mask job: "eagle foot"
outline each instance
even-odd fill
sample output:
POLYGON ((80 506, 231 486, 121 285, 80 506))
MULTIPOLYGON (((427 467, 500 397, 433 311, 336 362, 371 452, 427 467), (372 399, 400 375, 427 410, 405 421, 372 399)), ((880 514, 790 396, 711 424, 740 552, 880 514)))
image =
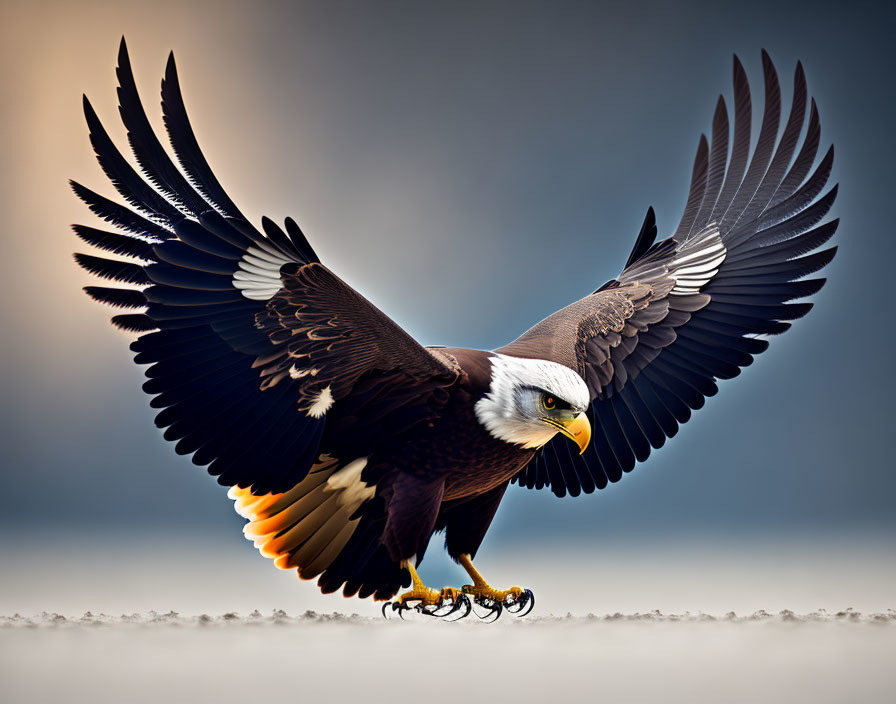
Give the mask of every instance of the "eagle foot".
POLYGON ((534 595, 531 590, 515 586, 505 590, 497 590, 490 586, 473 565, 471 555, 462 553, 458 558, 459 563, 473 580, 473 584, 469 584, 462 587, 462 592, 471 596, 475 604, 488 610, 486 616, 480 618, 485 619, 494 614, 493 621, 500 617, 503 610, 507 611, 521 617, 531 612, 535 602, 534 595))
POLYGON ((413 610, 424 615, 442 618, 452 615, 465 608, 463 613, 454 620, 466 617, 471 612, 472 608, 469 598, 458 589, 447 587, 437 591, 427 586, 422 580, 410 560, 404 560, 401 566, 409 571, 412 581, 412 588, 398 597, 394 602, 387 602, 382 609, 383 615, 388 618, 386 609, 391 606, 392 612, 397 612, 400 618, 404 619, 404 612, 413 610))
POLYGON ((527 615, 534 608, 535 600, 533 592, 529 589, 525 589, 518 587, 512 587, 506 590, 496 590, 484 583, 479 585, 465 585, 462 589, 463 593, 471 596, 474 604, 487 610, 487 613, 483 616, 476 615, 483 620, 491 618, 490 622, 497 620, 505 610, 510 613, 520 617, 527 615))
POLYGON ((462 614, 451 620, 459 620, 469 615, 473 609, 469 598, 458 590, 453 588, 445 588, 440 591, 429 589, 422 591, 414 589, 399 596, 397 600, 388 602, 383 605, 382 612, 384 617, 388 618, 388 611, 397 612, 400 618, 404 621, 404 613, 412 610, 417 613, 438 618, 445 618, 463 610, 462 614))

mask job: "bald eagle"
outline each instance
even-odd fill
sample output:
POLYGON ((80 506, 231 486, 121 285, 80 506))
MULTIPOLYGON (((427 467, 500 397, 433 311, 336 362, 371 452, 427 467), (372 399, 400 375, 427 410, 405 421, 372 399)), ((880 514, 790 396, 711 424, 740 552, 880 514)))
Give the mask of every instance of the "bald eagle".
POLYGON ((804 71, 796 65, 791 111, 779 137, 781 98, 778 74, 763 51, 765 104, 756 144, 751 151, 752 104, 748 81, 741 63, 734 57, 733 129, 724 97, 716 103, 710 139, 700 138, 683 217, 672 235, 658 242, 654 210, 649 210, 621 273, 591 294, 546 318, 510 344, 492 351, 422 346, 321 262, 298 225, 288 217, 283 228, 263 217, 260 231, 244 217, 210 170, 186 114, 173 55, 169 56, 161 91, 164 122, 177 164, 153 133, 139 97, 123 39, 117 67, 119 108, 137 167, 116 148, 85 96, 83 105, 94 153, 125 205, 72 182, 76 195, 117 232, 76 224, 73 231, 85 242, 120 258, 75 254, 78 264, 96 276, 132 287, 86 286, 91 298, 130 311, 111 318, 114 326, 139 334, 130 347, 149 378, 144 385, 165 438, 224 485, 245 523, 244 534, 281 569, 295 569, 303 580, 316 578, 320 590, 390 601, 394 610, 468 614, 473 605, 522 612, 534 603, 529 589, 493 589, 474 567, 472 561, 509 485, 551 490, 559 497, 601 490, 644 461, 717 391, 717 380, 734 377, 813 304, 801 300, 819 291, 825 279, 807 277, 831 262, 837 247, 816 251, 834 235, 838 220, 823 222, 836 197, 836 186, 820 196, 832 169, 833 148, 814 167, 821 133, 815 103, 808 104, 804 71), (448 554, 468 571, 472 584, 438 590, 425 586, 416 570, 434 533, 442 531, 448 554))

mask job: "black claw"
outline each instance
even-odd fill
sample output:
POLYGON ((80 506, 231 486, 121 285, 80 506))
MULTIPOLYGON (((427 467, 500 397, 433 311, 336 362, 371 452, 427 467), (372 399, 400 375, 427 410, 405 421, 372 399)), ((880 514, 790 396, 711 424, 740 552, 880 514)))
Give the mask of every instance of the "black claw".
POLYGON ((464 614, 459 618, 464 618, 468 616, 472 610, 472 605, 470 599, 465 595, 463 595, 461 600, 465 606, 466 610, 464 614))
POLYGON ((423 611, 428 615, 438 618, 443 618, 451 614, 455 609, 455 603, 449 603, 447 604, 443 604, 435 605, 431 611, 423 611), (440 612, 447 608, 449 611, 440 612))
POLYGON ((457 612, 461 608, 462 602, 459 596, 458 599, 454 600, 450 603, 450 609, 445 613, 441 615, 443 618, 451 615, 457 612))
POLYGON ((455 602, 454 608, 447 614, 444 616, 448 616, 463 607, 467 607, 463 614, 451 620, 451 622, 457 621, 467 617, 472 612, 472 605, 467 595, 461 594, 455 602))
POLYGON ((445 618, 456 610, 456 605, 452 600, 447 603, 441 603, 427 606, 423 606, 418 610, 423 614, 437 618, 445 618), (448 611, 443 611, 444 609, 448 609, 448 611))
POLYGON ((446 618, 463 610, 460 615, 449 621, 456 621, 467 617, 472 611, 472 605, 468 595, 460 594, 456 600, 428 605, 418 601, 413 607, 404 602, 390 601, 385 603, 382 608, 383 617, 389 619, 387 611, 391 608, 391 612, 397 612, 400 618, 405 621, 403 613, 412 610, 418 613, 436 618, 446 618))
POLYGON ((508 608, 508 610, 515 614, 518 617, 523 617, 529 614, 535 606, 535 598, 533 592, 527 588, 514 602, 513 606, 520 605, 516 608, 508 608))
POLYGON ((488 613, 483 616, 476 615, 479 619, 492 623, 498 620, 503 612, 504 606, 501 601, 485 600, 479 600, 477 603, 484 608, 488 609, 488 613), (488 620, 490 616, 494 617, 488 620), (491 603, 485 603, 486 601, 491 603))
POLYGON ((387 602, 383 607, 383 615, 388 618, 387 613, 387 609, 390 605, 393 612, 397 611, 401 619, 404 620, 403 613, 412 610, 420 614, 436 618, 444 618, 458 611, 464 604, 467 601, 465 595, 457 600, 446 600, 437 604, 427 604, 422 601, 416 601, 413 606, 406 602, 387 602))
POLYGON ((405 603, 401 602, 390 602, 393 613, 397 611, 400 618, 404 620, 403 612, 408 611, 412 608, 405 603))

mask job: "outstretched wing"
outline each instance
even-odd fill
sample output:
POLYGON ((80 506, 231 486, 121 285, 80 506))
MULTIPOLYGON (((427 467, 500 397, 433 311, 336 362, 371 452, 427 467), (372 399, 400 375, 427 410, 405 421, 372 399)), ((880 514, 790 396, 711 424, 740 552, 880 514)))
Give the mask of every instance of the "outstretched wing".
POLYGON ((352 404, 352 420, 357 426, 394 412, 399 397, 409 423, 427 418, 435 390, 452 382, 456 373, 412 339, 403 330, 322 265, 296 223, 287 218, 284 231, 265 217, 261 232, 247 222, 216 179, 200 151, 184 107, 173 57, 169 58, 162 90, 164 121, 180 168, 174 164, 150 127, 135 86, 126 47, 122 39, 118 67, 120 112, 140 173, 119 153, 85 96, 84 110, 97 160, 126 204, 122 205, 73 182, 73 189, 95 214, 118 228, 116 233, 76 224, 75 231, 86 243, 121 257, 114 259, 76 253, 78 264, 97 276, 131 286, 89 286, 85 290, 94 299, 128 311, 111 319, 117 327, 141 334, 131 345, 138 363, 149 365, 144 389, 153 396, 151 406, 160 409, 155 421, 180 454, 188 454, 223 484, 246 489, 255 495, 287 491, 299 484, 322 454, 348 464, 374 440, 375 432, 355 432, 349 449, 326 435, 327 418, 336 423, 340 402, 351 395, 360 379, 364 378, 364 401, 352 404))
POLYGON ((655 219, 651 208, 623 272, 596 292, 550 316, 499 352, 510 355, 549 358, 579 371, 591 391, 592 444, 581 457, 570 452, 565 438, 555 439, 514 479, 530 489, 550 486, 556 495, 588 493, 614 482, 664 444, 717 389, 716 380, 733 378, 770 344, 761 336, 780 334, 812 308, 812 302, 792 302, 818 292, 826 280, 804 278, 829 264, 837 247, 816 251, 834 235, 838 220, 821 224, 836 198, 836 185, 819 198, 832 169, 833 147, 809 176, 820 143, 820 127, 816 106, 812 100, 807 129, 795 158, 808 104, 804 70, 797 64, 790 116, 778 140, 781 107, 778 77, 768 56, 764 51, 765 107, 756 147, 750 157, 752 97, 741 62, 734 58, 734 127, 729 158, 729 120, 724 98, 719 98, 712 126, 711 144, 700 138, 689 194, 681 222, 671 237, 657 244, 655 219))

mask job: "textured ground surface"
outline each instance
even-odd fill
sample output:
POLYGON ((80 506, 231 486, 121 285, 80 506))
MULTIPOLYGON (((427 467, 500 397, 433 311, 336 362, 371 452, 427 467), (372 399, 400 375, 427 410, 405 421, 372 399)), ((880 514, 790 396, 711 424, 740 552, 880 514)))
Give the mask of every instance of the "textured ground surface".
MULTIPOLYGON (((557 551, 552 544, 488 546, 481 556, 482 571, 499 586, 523 582, 539 597, 534 612, 523 620, 505 616, 492 626, 470 618, 454 624, 421 620, 383 621, 374 603, 323 595, 259 558, 247 543, 196 536, 158 536, 151 541, 72 536, 8 539, 0 548, 0 702, 233 702, 504 702, 600 701, 629 702, 896 702, 896 541, 855 536, 787 540, 779 535, 760 542, 712 539, 583 543, 557 551)), ((434 552, 424 565, 424 576, 434 584, 459 584, 463 575, 434 552)))
POLYGON ((660 613, 511 620, 488 625, 469 620, 456 624, 423 622, 399 623, 355 615, 288 614, 282 612, 185 616, 162 614, 4 617, 0 621, 0 687, 6 702, 94 701, 103 702, 216 701, 324 700, 332 702, 413 700, 415 693, 424 701, 547 701, 550 696, 573 700, 754 702, 758 701, 885 702, 896 696, 896 673, 892 666, 896 643, 896 612, 865 614, 853 611, 709 616, 704 614, 665 615, 660 613))

